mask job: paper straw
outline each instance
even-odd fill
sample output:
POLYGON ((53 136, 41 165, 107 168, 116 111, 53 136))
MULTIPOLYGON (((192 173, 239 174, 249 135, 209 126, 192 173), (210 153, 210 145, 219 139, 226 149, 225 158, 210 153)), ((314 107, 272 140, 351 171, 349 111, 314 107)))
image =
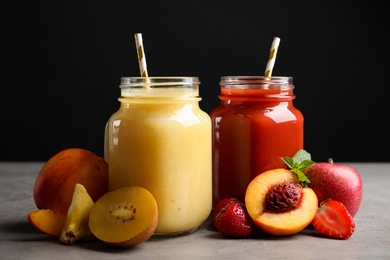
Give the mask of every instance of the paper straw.
POLYGON ((136 44, 138 59, 140 71, 141 76, 144 77, 148 77, 147 67, 146 63, 146 59, 143 46, 142 34, 141 33, 137 33, 134 35, 136 44))
POLYGON ((280 38, 276 37, 274 37, 273 41, 271 46, 270 53, 268 61, 265 72, 265 77, 271 77, 272 73, 276 58, 276 56, 280 41, 280 38))

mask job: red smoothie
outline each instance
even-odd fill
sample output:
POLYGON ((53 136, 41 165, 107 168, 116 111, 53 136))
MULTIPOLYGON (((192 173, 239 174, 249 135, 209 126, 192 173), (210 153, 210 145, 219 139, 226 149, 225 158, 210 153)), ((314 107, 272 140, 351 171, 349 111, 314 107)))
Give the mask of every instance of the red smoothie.
POLYGON ((282 157, 291 157, 299 150, 303 148, 303 117, 300 111, 294 107, 293 102, 294 97, 293 90, 292 77, 275 77, 267 78, 259 76, 240 76, 238 77, 221 77, 221 83, 220 105, 210 113, 213 125, 213 205, 223 198, 234 197, 244 202, 245 192, 250 181, 259 174, 270 169, 286 167, 282 157))

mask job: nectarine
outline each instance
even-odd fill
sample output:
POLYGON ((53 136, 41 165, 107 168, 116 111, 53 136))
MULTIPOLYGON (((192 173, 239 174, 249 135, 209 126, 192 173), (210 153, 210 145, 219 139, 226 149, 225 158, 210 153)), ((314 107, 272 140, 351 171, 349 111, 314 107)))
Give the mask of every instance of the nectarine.
POLYGON ((33 194, 34 201, 38 209, 49 209, 66 215, 72 200, 73 193, 76 183, 82 184, 86 189, 91 198, 95 201, 108 191, 108 165, 105 160, 89 150, 78 148, 68 148, 57 153, 46 162, 38 174, 34 183, 33 194))

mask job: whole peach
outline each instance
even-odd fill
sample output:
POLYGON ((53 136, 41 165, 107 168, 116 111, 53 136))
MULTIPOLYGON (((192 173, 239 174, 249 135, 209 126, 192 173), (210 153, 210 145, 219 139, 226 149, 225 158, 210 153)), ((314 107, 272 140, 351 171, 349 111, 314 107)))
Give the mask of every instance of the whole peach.
POLYGON ((49 209, 66 214, 71 203, 74 189, 76 183, 83 184, 91 198, 95 201, 108 191, 108 165, 106 161, 94 153, 88 150, 80 148, 68 148, 57 153, 46 162, 38 174, 34 183, 33 194, 34 201, 38 209, 49 209))

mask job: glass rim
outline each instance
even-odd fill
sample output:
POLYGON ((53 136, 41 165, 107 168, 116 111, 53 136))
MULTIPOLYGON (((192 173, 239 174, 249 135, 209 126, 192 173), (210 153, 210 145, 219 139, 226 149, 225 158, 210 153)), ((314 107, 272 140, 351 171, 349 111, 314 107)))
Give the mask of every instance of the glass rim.
POLYGON ((221 76, 220 86, 228 88, 254 87, 283 88, 294 88, 293 83, 293 77, 289 76, 274 76, 270 77, 262 76, 221 76))
POLYGON ((146 86, 166 86, 187 85, 198 85, 202 82, 199 81, 199 77, 195 76, 156 76, 152 77, 121 77, 121 82, 120 87, 146 86))

